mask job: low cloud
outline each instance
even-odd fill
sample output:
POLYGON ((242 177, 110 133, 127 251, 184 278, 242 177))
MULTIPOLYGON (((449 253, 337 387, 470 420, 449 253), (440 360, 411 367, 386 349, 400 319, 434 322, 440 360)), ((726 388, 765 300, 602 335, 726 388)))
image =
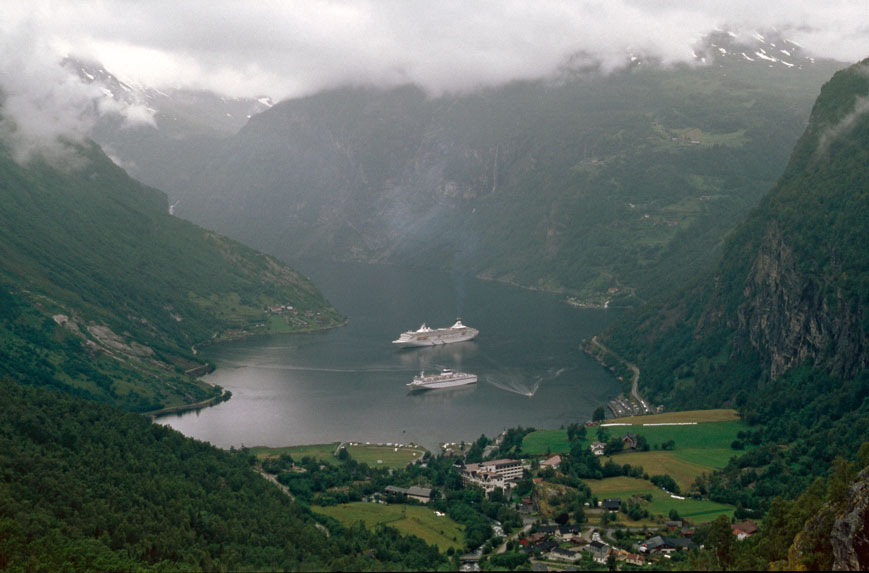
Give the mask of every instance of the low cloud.
POLYGON ((837 139, 849 133, 857 124, 860 119, 869 112, 869 96, 858 96, 855 100, 853 109, 847 114, 835 125, 826 130, 819 135, 818 146, 814 157, 819 158, 826 156, 829 151, 831 144, 837 139))
POLYGON ((33 0, 6 4, 0 27, 0 81, 5 94, 4 129, 26 156, 38 141, 55 141, 61 132, 74 139, 86 134, 96 114, 120 113, 130 121, 148 122, 151 116, 144 107, 114 102, 59 68, 58 61, 68 55, 99 62, 125 81, 151 86, 206 89, 230 96, 271 95, 275 100, 312 94, 323 89, 349 84, 394 85, 413 82, 431 93, 469 91, 510 81, 551 77, 578 55, 610 69, 623 65, 629 52, 655 58, 666 64, 693 61, 695 43, 714 29, 727 29, 750 38, 752 31, 774 29, 815 56, 855 62, 869 54, 869 31, 864 0, 771 0, 759 4, 754 0, 693 0, 533 0, 445 0, 437 2, 426 0, 263 0, 241 3, 231 0, 165 0, 52 2, 48 0, 33 0))
POLYGON ((481 0, 473 2, 462 0, 352 0, 264 0, 242 3, 231 0, 138 0, 134 2, 81 1, 73 3, 41 3, 35 0, 28 12, 44 36, 67 52, 99 61, 118 76, 150 85, 198 87, 238 96, 267 94, 276 99, 301 96, 341 84, 358 83, 386 85, 413 82, 432 92, 463 91, 513 80, 545 77, 556 72, 573 54, 586 54, 610 68, 622 65, 629 51, 655 57, 666 63, 692 61, 694 43, 717 27, 743 33, 774 28, 816 56, 855 61, 869 54, 869 32, 865 0, 770 0, 759 4, 753 0, 698 0, 688 3, 681 0, 481 0))
POLYGON ((16 161, 27 162, 37 156, 56 162, 63 160, 68 154, 70 144, 83 141, 100 115, 118 115, 128 124, 153 123, 152 113, 143 106, 119 102, 108 96, 97 86, 83 83, 80 78, 61 65, 61 58, 55 50, 45 42, 34 23, 29 23, 12 30, 5 30, 0 37, 0 89, 0 137, 10 148, 16 161))

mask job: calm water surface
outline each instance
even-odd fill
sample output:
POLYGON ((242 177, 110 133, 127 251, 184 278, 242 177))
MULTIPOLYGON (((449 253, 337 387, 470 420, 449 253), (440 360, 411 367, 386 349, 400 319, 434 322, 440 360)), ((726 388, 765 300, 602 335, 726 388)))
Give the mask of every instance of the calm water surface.
POLYGON ((402 443, 415 442, 434 450, 441 442, 477 439, 483 433, 491 437, 510 427, 557 428, 563 424, 589 419, 594 409, 619 392, 619 384, 612 375, 577 349, 579 340, 599 332, 617 316, 611 311, 578 309, 565 304, 562 297, 465 277, 371 265, 310 264, 300 267, 311 276, 331 302, 350 319, 349 325, 324 333, 259 337, 207 347, 202 354, 218 368, 205 380, 231 390, 233 399, 213 407, 158 419, 185 434, 220 446, 295 445, 347 440, 402 443), (417 328, 423 321, 435 328, 451 325, 459 314, 466 324, 481 330, 476 340, 437 347, 400 350, 389 343, 405 330, 417 328), (479 375, 477 385, 409 394, 405 385, 422 370, 431 371, 447 366, 479 375))

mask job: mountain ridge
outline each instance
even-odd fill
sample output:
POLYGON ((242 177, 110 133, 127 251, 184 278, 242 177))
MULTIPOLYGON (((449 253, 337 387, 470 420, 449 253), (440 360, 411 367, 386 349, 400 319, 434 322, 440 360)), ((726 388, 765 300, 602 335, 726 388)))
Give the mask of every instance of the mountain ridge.
POLYGON ((167 184, 179 214, 290 261, 316 256, 339 260, 428 266, 570 295, 587 304, 634 304, 687 279, 719 249, 722 236, 776 180, 820 84, 836 65, 829 62, 771 68, 736 57, 698 68, 664 68, 642 60, 609 75, 585 71, 551 82, 520 82, 471 94, 432 97, 416 86, 342 88, 276 104, 198 161, 190 173, 167 184))
POLYGON ((203 364, 192 345, 257 332, 296 331, 334 326, 343 320, 309 281, 276 260, 226 238, 169 215, 166 194, 133 181, 93 143, 67 145, 70 166, 58 167, 40 158, 19 165, 5 146, 0 148, 0 191, 5 199, 0 215, 0 286, 4 310, 0 320, 0 374, 36 385, 46 385, 140 411, 201 401, 219 394, 219 390, 188 375, 201 373, 203 364))

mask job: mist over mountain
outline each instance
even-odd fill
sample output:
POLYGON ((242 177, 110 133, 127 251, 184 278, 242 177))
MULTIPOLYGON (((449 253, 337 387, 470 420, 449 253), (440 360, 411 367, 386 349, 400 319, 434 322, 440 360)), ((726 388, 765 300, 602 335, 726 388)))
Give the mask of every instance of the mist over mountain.
MULTIPOLYGON (((154 145, 125 146, 120 162, 133 162, 141 179, 162 186, 178 204, 174 212, 287 260, 315 258, 428 266, 570 294, 589 304, 632 304, 686 280, 716 253, 721 238, 774 182, 802 128, 819 86, 840 64, 806 57, 798 46, 781 38, 759 36, 747 43, 721 31, 710 36, 696 51, 697 66, 667 67, 639 56, 624 70, 607 73, 592 65, 565 69, 557 81, 519 82, 470 94, 433 97, 414 86, 386 89, 368 87, 343 88, 280 103, 256 116, 237 134, 214 146, 177 145, 160 138, 172 157, 152 162, 154 145)), ((108 148, 121 149, 115 134, 103 130, 98 139, 108 148)))

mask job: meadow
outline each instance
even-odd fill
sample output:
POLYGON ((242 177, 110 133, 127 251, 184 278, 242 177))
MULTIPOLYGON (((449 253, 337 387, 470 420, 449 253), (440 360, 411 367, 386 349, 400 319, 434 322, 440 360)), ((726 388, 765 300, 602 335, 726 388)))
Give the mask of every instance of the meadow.
POLYGON ((405 505, 356 502, 352 503, 325 507, 312 506, 312 511, 332 517, 348 526, 362 520, 366 527, 371 528, 379 524, 385 524, 395 528, 405 535, 415 535, 429 544, 435 544, 443 553, 451 547, 458 549, 464 547, 464 533, 461 525, 444 515, 437 515, 431 508, 418 505, 405 505))
POLYGON ((544 455, 548 452, 554 454, 568 453, 570 450, 570 445, 567 436, 567 431, 563 429, 557 429, 555 430, 537 430, 525 436, 522 442, 522 452, 534 455, 544 455))
MULTIPOLYGON (((603 428, 609 438, 622 436, 628 433, 641 434, 651 447, 648 451, 627 450, 601 459, 601 464, 611 460, 621 465, 641 466, 647 475, 669 474, 683 491, 687 491, 698 477, 724 467, 732 457, 740 453, 731 448, 731 444, 746 427, 733 409, 700 410, 607 420, 603 428), (662 445, 672 441, 673 449, 662 449, 662 445), (688 424, 684 425, 658 425, 654 424, 688 424)), ((732 506, 701 500, 674 498, 647 480, 625 477, 614 477, 601 480, 584 480, 598 498, 617 497, 625 501, 636 495, 652 495, 652 501, 643 504, 653 517, 636 523, 629 520, 625 514, 619 514, 619 522, 632 526, 653 525, 654 519, 667 518, 671 509, 696 523, 710 521, 721 514, 732 515, 734 510, 732 506)), ((570 452, 566 429, 553 430, 538 430, 526 436, 522 444, 522 451, 529 454, 540 455, 570 452)), ((588 427, 584 445, 597 439, 599 427, 588 427)))
POLYGON ((585 480, 594 495, 601 500, 608 498, 620 498, 624 503, 633 496, 652 495, 652 501, 643 504, 643 508, 649 511, 653 518, 636 521, 632 521, 623 513, 618 513, 618 521, 627 526, 634 526, 655 525, 655 517, 667 519, 671 510, 676 510, 681 518, 687 518, 696 524, 708 522, 723 514, 732 517, 734 509, 732 506, 704 500, 686 499, 675 498, 645 480, 627 477, 617 477, 601 480, 585 480))

